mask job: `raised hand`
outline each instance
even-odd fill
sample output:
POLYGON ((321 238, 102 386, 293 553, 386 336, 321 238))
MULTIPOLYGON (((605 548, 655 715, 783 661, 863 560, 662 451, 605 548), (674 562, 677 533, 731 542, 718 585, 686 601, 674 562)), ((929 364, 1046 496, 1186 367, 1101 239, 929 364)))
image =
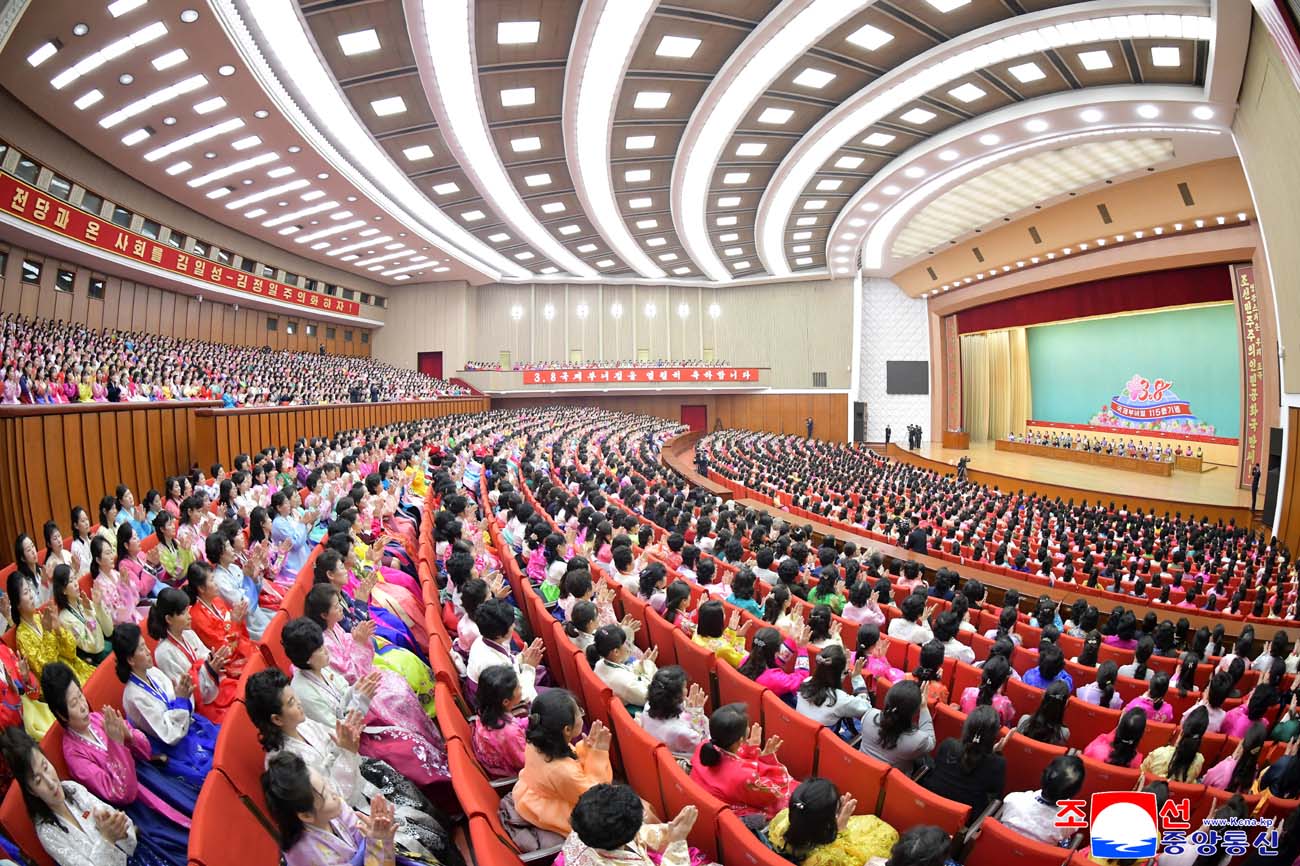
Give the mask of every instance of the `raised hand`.
POLYGON ((703 708, 707 700, 707 696, 702 687, 697 683, 691 683, 685 699, 685 706, 689 709, 699 710, 703 708))
POLYGON ((110 705, 105 705, 101 711, 106 735, 112 740, 120 744, 125 742, 127 731, 125 721, 119 712, 110 705))
POLYGON ((596 750, 608 750, 612 737, 611 732, 605 727, 601 721, 595 720, 592 724, 585 741, 590 745, 590 747, 596 750))
POLYGON ((246 599, 241 598, 231 609, 233 619, 238 620, 244 620, 249 612, 249 605, 246 599))
POLYGON ((756 747, 762 746, 762 729, 760 724, 756 722, 750 726, 746 740, 746 744, 756 747))
POLYGON ((830 638, 834 641, 838 641, 840 638, 842 626, 839 620, 833 620, 829 632, 830 638))
POLYGON ((373 698, 377 692, 378 687, 380 683, 380 675, 379 671, 373 670, 357 681, 356 688, 357 692, 368 700, 373 698))
POLYGON ((837 830, 841 831, 846 828, 850 819, 854 816, 858 802, 847 791, 839 797, 836 815, 836 822, 837 830))
POLYGON ((190 698, 194 691, 194 684, 190 674, 187 672, 182 674, 176 679, 174 686, 177 698, 190 698))
POLYGON ((231 645, 227 643, 220 646, 209 655, 208 662, 215 671, 222 672, 231 657, 232 649, 231 645))
POLYGON ((739 630, 741 618, 740 617, 740 611, 737 609, 733 609, 729 619, 727 628, 734 632, 739 630))
POLYGON ((157 567, 160 563, 160 552, 156 545, 146 553, 146 561, 149 565, 157 567))
POLYGON ((624 616, 620 622, 620 626, 634 634, 639 630, 641 623, 635 618, 629 614, 624 616))
POLYGON ((114 809, 99 809, 94 812, 94 820, 100 835, 110 843, 115 844, 127 837, 130 825, 126 815, 114 809))
POLYGON ((535 638, 520 654, 520 659, 522 663, 535 666, 539 663, 544 654, 544 642, 539 638, 535 638))
POLYGON ((852 676, 855 678, 862 677, 867 660, 866 654, 859 654, 855 659, 852 669, 852 676))
POLYGON ((44 631, 49 631, 55 629, 58 623, 57 614, 54 606, 51 602, 41 609, 40 613, 42 629, 44 631))
POLYGON ((358 752, 363 721, 361 714, 353 709, 346 718, 336 721, 336 742, 343 751, 354 753, 358 752))
POLYGON ((392 805, 387 802, 382 795, 377 794, 372 800, 370 806, 370 813, 365 828, 368 841, 382 849, 392 848, 396 829, 395 814, 392 805))
POLYGON ((366 646, 370 642, 374 635, 376 626, 373 620, 365 620, 355 625, 351 633, 352 637, 356 643, 362 646, 366 646))
POLYGON ((761 755, 768 756, 776 754, 782 745, 782 741, 779 736, 773 735, 768 739, 761 752, 761 755))
POLYGON ((693 805, 687 805, 669 822, 666 842, 669 843, 686 841, 698 817, 698 808, 693 805))
POLYGON ((649 663, 654 663, 657 661, 658 653, 658 648, 657 646, 650 649, 643 657, 643 661, 649 663))

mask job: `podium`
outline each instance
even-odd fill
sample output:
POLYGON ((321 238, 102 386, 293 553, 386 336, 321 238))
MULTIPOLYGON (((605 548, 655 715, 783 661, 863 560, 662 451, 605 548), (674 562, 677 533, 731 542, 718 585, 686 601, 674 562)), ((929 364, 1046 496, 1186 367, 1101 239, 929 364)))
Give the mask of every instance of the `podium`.
POLYGON ((964 450, 968 450, 970 446, 969 432, 963 431, 944 430, 942 437, 942 445, 945 449, 964 450))

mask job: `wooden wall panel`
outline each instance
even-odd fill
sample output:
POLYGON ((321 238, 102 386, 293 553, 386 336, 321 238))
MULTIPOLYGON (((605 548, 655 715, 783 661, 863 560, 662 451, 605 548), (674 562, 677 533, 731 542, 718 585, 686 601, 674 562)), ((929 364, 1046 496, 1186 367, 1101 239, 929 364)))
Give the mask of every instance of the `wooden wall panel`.
POLYGON ((1300 407, 1291 407, 1286 410, 1286 452, 1283 458, 1285 476, 1279 479, 1278 499, 1281 507, 1275 532, 1288 546, 1292 551, 1300 549, 1300 407))

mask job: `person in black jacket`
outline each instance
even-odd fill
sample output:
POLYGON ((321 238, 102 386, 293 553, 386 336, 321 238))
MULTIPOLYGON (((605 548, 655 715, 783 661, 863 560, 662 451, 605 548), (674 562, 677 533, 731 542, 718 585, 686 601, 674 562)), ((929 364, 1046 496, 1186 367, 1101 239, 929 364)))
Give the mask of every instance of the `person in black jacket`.
POLYGON ((925 529, 920 526, 917 520, 913 518, 910 531, 907 536, 904 547, 910 551, 917 554, 924 555, 928 554, 927 543, 928 536, 925 529))

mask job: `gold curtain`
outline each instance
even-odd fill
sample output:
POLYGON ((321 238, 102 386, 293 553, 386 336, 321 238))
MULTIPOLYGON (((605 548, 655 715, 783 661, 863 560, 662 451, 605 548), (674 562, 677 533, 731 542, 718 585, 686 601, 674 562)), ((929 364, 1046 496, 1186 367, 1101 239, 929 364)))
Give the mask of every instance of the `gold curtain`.
POLYGON ((1002 438, 1013 432, 1023 432, 1032 413, 1031 385, 1026 333, 1024 327, 961 336, 963 415, 964 426, 973 442, 1002 438))

